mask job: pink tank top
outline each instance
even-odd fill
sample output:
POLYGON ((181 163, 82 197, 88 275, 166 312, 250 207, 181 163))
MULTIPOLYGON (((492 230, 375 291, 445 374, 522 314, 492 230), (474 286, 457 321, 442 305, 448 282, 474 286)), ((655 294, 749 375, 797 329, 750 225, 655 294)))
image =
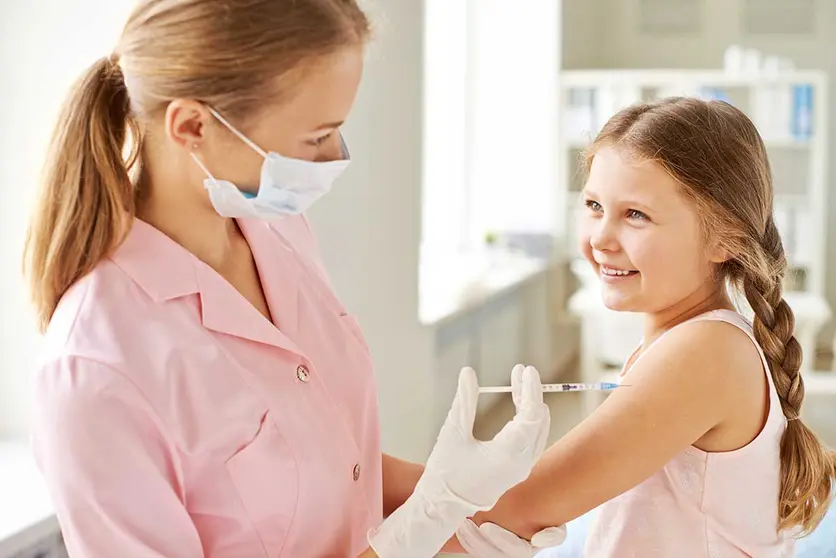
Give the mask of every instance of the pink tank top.
POLYGON ((751 326, 743 317, 733 311, 719 310, 701 315, 688 321, 713 320, 726 322, 744 331, 756 346, 768 378, 770 406, 765 426, 754 440, 736 451, 708 453, 692 446, 688 447, 647 480, 598 508, 586 541, 584 555, 590 558, 651 558, 655 557, 698 558, 725 558, 729 557, 782 558, 794 556, 794 540, 788 532, 777 532, 780 469, 779 446, 786 422, 763 352, 755 340, 751 326))

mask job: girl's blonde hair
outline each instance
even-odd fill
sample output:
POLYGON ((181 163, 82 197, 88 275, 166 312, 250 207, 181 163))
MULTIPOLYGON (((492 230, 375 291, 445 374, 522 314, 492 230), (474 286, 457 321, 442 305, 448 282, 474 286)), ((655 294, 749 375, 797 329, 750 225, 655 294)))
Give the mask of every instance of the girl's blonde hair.
POLYGON ((799 418, 805 391, 800 369, 803 354, 794 334, 794 315, 781 293, 787 262, 781 240, 773 218, 773 184, 766 149, 753 123, 739 110, 724 102, 681 97, 632 106, 619 112, 608 121, 585 155, 587 172, 598 149, 610 146, 643 160, 652 160, 661 166, 682 185, 683 192, 696 204, 706 236, 719 244, 732 257, 718 266, 717 277, 721 284, 728 283, 744 294, 754 313, 754 335, 765 353, 787 423, 780 447, 781 475, 778 529, 799 527, 803 534, 811 533, 825 515, 833 496, 833 484, 836 479, 836 457, 799 418))
POLYGON ((150 120, 162 114, 173 99, 186 98, 203 101, 231 118, 247 119, 267 103, 280 100, 293 85, 283 77, 301 73, 309 62, 344 47, 365 42, 369 34, 369 21, 354 0, 141 0, 128 20, 114 54, 95 62, 73 87, 56 124, 43 173, 43 181, 27 236, 24 267, 36 308, 39 328, 45 330, 63 293, 120 245, 135 215, 144 128, 150 120), (276 78, 282 76, 280 90, 276 89, 276 78))

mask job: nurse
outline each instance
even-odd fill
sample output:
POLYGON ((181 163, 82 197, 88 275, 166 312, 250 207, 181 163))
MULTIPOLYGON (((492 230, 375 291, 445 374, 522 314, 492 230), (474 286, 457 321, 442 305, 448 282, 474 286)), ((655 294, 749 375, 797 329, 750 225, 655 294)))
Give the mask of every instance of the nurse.
POLYGON ((26 248, 27 272, 45 342, 34 381, 36 402, 33 436, 36 457, 48 483, 72 557, 212 557, 431 556, 470 514, 491 508, 503 492, 524 479, 544 446, 549 421, 536 371, 517 368, 512 375, 518 414, 492 442, 476 442, 470 434, 478 389, 473 371, 464 371, 452 411, 426 468, 381 454, 375 384, 371 356, 358 324, 333 293, 303 212, 325 192, 349 161, 339 130, 354 101, 363 66, 363 49, 369 33, 367 18, 352 0, 143 0, 129 18, 114 54, 97 61, 75 86, 57 123, 26 248))

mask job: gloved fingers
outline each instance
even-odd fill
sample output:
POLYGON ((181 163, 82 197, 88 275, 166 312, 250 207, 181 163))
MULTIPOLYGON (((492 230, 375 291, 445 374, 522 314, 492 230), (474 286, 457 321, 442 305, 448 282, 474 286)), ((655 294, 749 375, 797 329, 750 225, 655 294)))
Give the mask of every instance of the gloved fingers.
POLYGON ((542 386, 538 371, 533 367, 528 366, 523 370, 520 385, 520 400, 516 408, 517 412, 513 419, 494 437, 494 442, 512 455, 525 453, 537 460, 544 450, 550 426, 550 417, 548 408, 543 402, 542 386))
POLYGON ((563 543, 567 535, 566 525, 555 527, 550 527, 540 531, 533 536, 531 540, 532 546, 539 550, 539 549, 543 549, 558 546, 563 543))
POLYGON ((466 519, 456 531, 456 537, 461 545, 466 551, 468 555, 480 558, 490 558, 492 557, 501 558, 506 555, 496 546, 493 541, 486 537, 477 525, 469 519, 466 519))
POLYGON ((522 391, 522 377, 525 366, 521 364, 516 364, 511 371, 511 383, 513 404, 517 410, 521 406, 522 391))
POLYGON ((526 366, 522 373, 519 402, 516 406, 517 415, 524 420, 536 420, 542 412, 543 398, 543 390, 539 373, 533 366, 526 366))
POLYGON ((550 433, 550 412, 547 405, 543 404, 542 409, 544 416, 540 424, 540 430, 534 446, 534 459, 537 460, 542 456, 547 446, 550 433))
POLYGON ((491 441, 486 443, 490 448, 504 459, 512 461, 524 458, 532 464, 540 455, 536 452, 543 444, 543 431, 548 428, 550 420, 547 408, 543 405, 536 416, 524 417, 519 413, 501 429, 491 441))
POLYGON ((543 549, 559 546, 565 541, 567 535, 566 526, 550 527, 540 531, 533 536, 530 542, 524 540, 513 533, 495 524, 483 523, 480 527, 468 519, 459 528, 456 534, 459 541, 470 555, 482 558, 530 558, 543 549))
POLYGON ((534 550, 530 542, 522 538, 498 525, 491 523, 483 523, 480 527, 481 533, 493 543, 503 553, 500 555, 510 558, 532 558, 534 555, 534 550))
POLYGON ((465 366, 461 371, 458 382, 458 387, 449 415, 450 419, 460 428, 463 433, 472 435, 477 410, 479 391, 478 381, 474 369, 465 366))

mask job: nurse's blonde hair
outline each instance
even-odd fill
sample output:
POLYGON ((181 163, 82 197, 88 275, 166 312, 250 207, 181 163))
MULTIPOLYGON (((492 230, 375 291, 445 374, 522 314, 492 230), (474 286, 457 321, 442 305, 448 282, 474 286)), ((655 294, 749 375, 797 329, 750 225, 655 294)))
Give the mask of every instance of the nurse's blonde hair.
POLYGON ((42 184, 27 235, 24 264, 41 331, 45 330, 62 295, 120 245, 135 215, 142 150, 142 132, 147 122, 162 115, 172 100, 183 98, 200 100, 228 116, 242 119, 255 114, 265 102, 280 99, 292 86, 292 80, 281 79, 308 68, 308 62, 368 39, 370 22, 354 0, 141 0, 127 21, 114 53, 95 62, 72 88, 55 127, 43 173, 42 184), (276 77, 284 88, 276 91, 276 77))
POLYGON ((718 244, 730 257, 716 269, 718 282, 732 285, 744 294, 754 313, 753 333, 765 353, 783 412, 788 421, 780 446, 781 472, 778 529, 799 528, 802 534, 810 533, 824 517, 833 498, 833 484, 836 479, 836 454, 826 448, 799 417, 805 392, 801 370, 802 350, 794 335, 794 315, 781 293, 787 262, 780 236, 773 217, 773 183, 765 146, 753 123, 739 110, 724 102, 682 98, 670 98, 623 109, 608 121, 586 154, 587 171, 597 151, 606 146, 613 147, 639 159, 654 161, 678 181, 684 194, 693 201, 701 218, 706 240, 718 244))

